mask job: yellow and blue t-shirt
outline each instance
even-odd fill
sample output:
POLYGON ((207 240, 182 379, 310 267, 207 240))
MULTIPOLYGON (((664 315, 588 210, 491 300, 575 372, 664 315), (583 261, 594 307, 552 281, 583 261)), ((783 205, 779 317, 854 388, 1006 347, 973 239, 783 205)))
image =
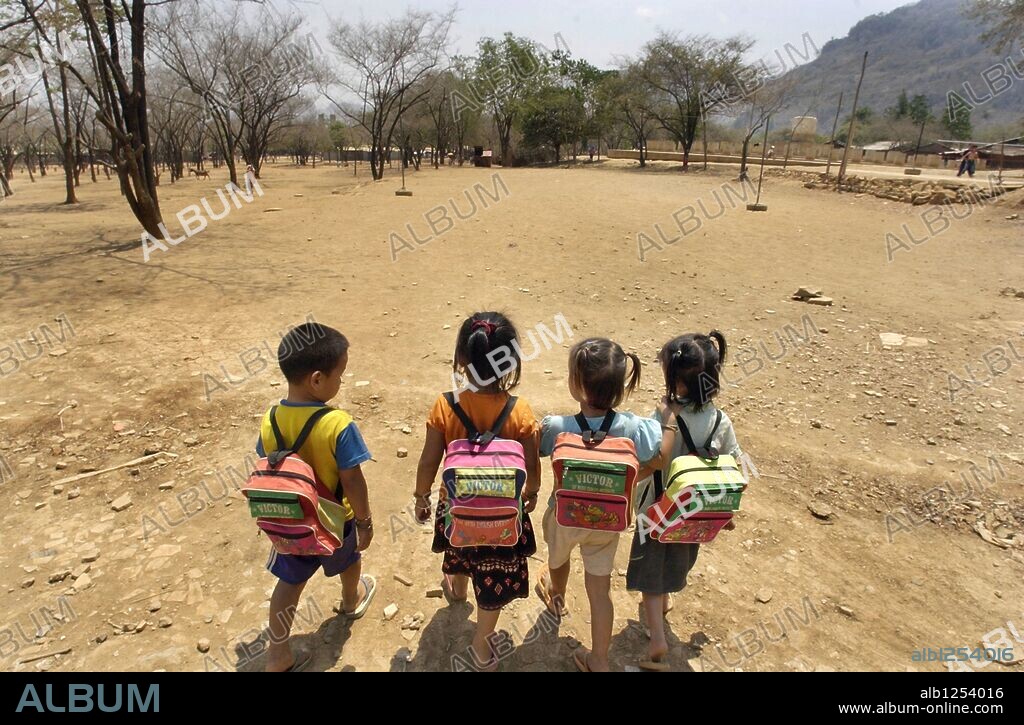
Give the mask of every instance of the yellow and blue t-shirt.
MULTIPOLYGON (((331 491, 338 494, 339 480, 339 471, 352 469, 371 459, 371 455, 351 415, 341 409, 332 409, 317 424, 298 454, 300 458, 313 468, 321 482, 331 491)), ((312 414, 317 410, 327 406, 317 403, 301 404, 281 401, 276 412, 276 421, 286 444, 293 443, 312 414)), ((257 455, 264 457, 268 451, 277 451, 278 447, 270 421, 270 409, 262 418, 259 440, 256 447, 257 455)), ((351 507, 342 490, 339 498, 346 511, 346 521, 355 517, 351 507)))

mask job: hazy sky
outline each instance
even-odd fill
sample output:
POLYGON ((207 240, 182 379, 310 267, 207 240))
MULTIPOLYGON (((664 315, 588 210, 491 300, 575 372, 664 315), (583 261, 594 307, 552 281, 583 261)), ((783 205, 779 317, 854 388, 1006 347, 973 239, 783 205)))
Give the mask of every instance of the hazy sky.
MULTIPOLYGON (((771 57, 773 52, 789 43, 803 50, 802 34, 809 33, 818 48, 831 39, 844 37, 852 26, 862 18, 909 4, 906 0, 732 0, 728 2, 674 0, 460 0, 454 42, 454 53, 470 54, 480 36, 499 36, 506 31, 525 36, 553 49, 555 33, 560 33, 575 56, 607 68, 617 56, 632 55, 660 29, 722 37, 742 32, 757 40, 754 57, 771 57)), ((319 38, 325 38, 329 18, 357 21, 358 19, 377 20, 402 14, 407 7, 438 11, 451 6, 447 0, 272 0, 279 8, 296 7, 310 19, 312 28, 319 38)))

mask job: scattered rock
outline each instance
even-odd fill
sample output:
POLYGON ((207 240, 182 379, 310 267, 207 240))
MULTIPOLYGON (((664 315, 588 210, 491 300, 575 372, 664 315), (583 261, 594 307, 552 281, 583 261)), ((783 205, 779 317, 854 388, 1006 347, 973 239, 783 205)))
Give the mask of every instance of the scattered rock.
POLYGON ((158 599, 154 599, 148 607, 148 611, 152 613, 159 611, 162 607, 162 602, 158 599))
POLYGON ((431 599, 439 599, 443 598, 444 594, 443 589, 439 588, 427 590, 425 594, 426 598, 431 599))
POLYGON ((413 586, 413 581, 405 575, 397 573, 393 575, 394 580, 408 587, 413 586))
POLYGON ((92 586, 92 581, 90 575, 86 573, 81 575, 74 583, 74 588, 76 592, 84 591, 92 586))
POLYGON ((108 636, 106 633, 101 633, 95 637, 95 641, 97 644, 101 644, 107 640, 108 636))
POLYGON ((773 592, 769 589, 762 589, 756 593, 755 599, 759 602, 765 604, 769 603, 773 597, 773 592))
POLYGON ((405 617, 402 622, 401 627, 402 630, 407 630, 416 631, 420 629, 425 620, 425 616, 423 612, 416 612, 415 614, 405 617))
POLYGON ((71 574, 71 569, 66 569, 54 573, 50 575, 49 580, 49 584, 58 583, 63 581, 68 578, 71 574))
POLYGON ((190 436, 183 439, 183 444, 187 447, 193 447, 198 446, 200 442, 198 438, 194 436, 190 436))
POLYGON ((366 387, 370 385, 370 381, 357 381, 354 387, 359 388, 366 387))
POLYGON ((821 520, 831 520, 834 515, 833 510, 828 505, 816 502, 808 505, 808 509, 812 514, 812 515, 821 520))
POLYGON ((392 602, 384 608, 383 613, 383 619, 386 621, 391 621, 397 614, 399 610, 398 606, 392 602))
POLYGON ((115 499, 111 504, 111 508, 116 512, 124 511, 132 505, 130 494, 125 494, 115 499))
POLYGON ((806 302, 811 299, 820 298, 823 294, 820 288, 808 286, 801 286, 792 296, 793 300, 806 302))
POLYGON ((808 304, 819 306, 833 306, 834 302, 833 298, 825 297, 818 297, 807 300, 808 304))
POLYGON ((25 588, 26 589, 31 587, 35 583, 35 579, 36 578, 33 577, 22 580, 21 584, 21 588, 25 588))
POLYGON ((409 454, 408 449, 404 448, 397 448, 397 457, 401 459, 407 458, 409 454))
POLYGON ((210 640, 206 638, 201 638, 197 643, 197 650, 201 653, 207 653, 210 649, 211 645, 210 640))
POLYGON ((84 563, 91 563, 96 561, 100 556, 100 552, 95 549, 82 554, 81 561, 84 563))
POLYGON ((168 481, 163 483, 159 484, 158 489, 162 491, 172 490, 174 486, 174 481, 168 481))
POLYGON ((172 619, 166 617, 162 617, 158 622, 157 626, 164 629, 171 627, 173 623, 172 619))
POLYGON ((851 619, 855 618, 855 614, 853 610, 848 607, 840 604, 837 608, 838 612, 851 619))

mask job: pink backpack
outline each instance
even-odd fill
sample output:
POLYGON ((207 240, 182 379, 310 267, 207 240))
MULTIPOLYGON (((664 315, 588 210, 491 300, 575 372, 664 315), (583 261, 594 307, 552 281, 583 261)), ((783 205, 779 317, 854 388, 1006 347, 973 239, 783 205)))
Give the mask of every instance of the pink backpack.
POLYGON ((482 546, 511 547, 517 544, 523 532, 521 493, 526 480, 525 453, 520 442, 497 438, 516 405, 517 398, 511 396, 490 431, 481 434, 450 392, 444 396, 454 412, 467 430, 467 438, 454 441, 447 446, 442 479, 446 490, 448 507, 445 517, 445 534, 452 546, 458 548, 482 546))
POLYGON ((292 446, 287 446, 276 421, 277 405, 270 411, 270 421, 278 448, 260 460, 242 490, 248 501, 250 513, 260 530, 267 535, 276 551, 282 554, 309 556, 329 556, 341 547, 346 516, 345 510, 338 498, 320 481, 313 468, 297 455, 318 422, 332 410, 329 406, 316 410, 310 417, 292 446))

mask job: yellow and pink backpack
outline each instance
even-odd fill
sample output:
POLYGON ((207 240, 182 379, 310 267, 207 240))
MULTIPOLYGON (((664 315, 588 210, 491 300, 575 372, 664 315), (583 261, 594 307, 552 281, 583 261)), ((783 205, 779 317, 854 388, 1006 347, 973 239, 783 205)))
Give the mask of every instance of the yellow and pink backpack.
POLYGON ((292 446, 286 444, 276 420, 277 405, 270 412, 270 422, 278 448, 259 460, 247 483, 241 489, 248 501, 251 516, 256 519, 257 527, 267 535, 277 553, 306 556, 330 556, 341 547, 346 517, 346 512, 338 497, 321 482, 312 466, 302 459, 298 453, 319 421, 333 409, 326 407, 316 410, 309 419, 292 446))
POLYGON ((442 478, 447 498, 447 508, 445 512, 445 535, 453 547, 460 548, 483 546, 514 547, 523 534, 523 515, 521 497, 526 478, 525 451, 518 441, 502 439, 498 436, 514 409, 518 398, 510 396, 497 420, 489 431, 480 433, 452 393, 445 393, 446 400, 467 431, 467 438, 453 441, 447 446, 442 478))
POLYGON ((731 520, 739 509, 746 482, 739 466, 732 456, 719 454, 712 442, 722 420, 722 411, 717 411, 716 420, 710 435, 703 447, 697 447, 681 416, 677 416, 677 423, 689 453, 672 460, 666 482, 661 471, 654 473, 654 481, 656 502, 646 513, 650 528, 649 538, 667 544, 709 544, 731 520))

